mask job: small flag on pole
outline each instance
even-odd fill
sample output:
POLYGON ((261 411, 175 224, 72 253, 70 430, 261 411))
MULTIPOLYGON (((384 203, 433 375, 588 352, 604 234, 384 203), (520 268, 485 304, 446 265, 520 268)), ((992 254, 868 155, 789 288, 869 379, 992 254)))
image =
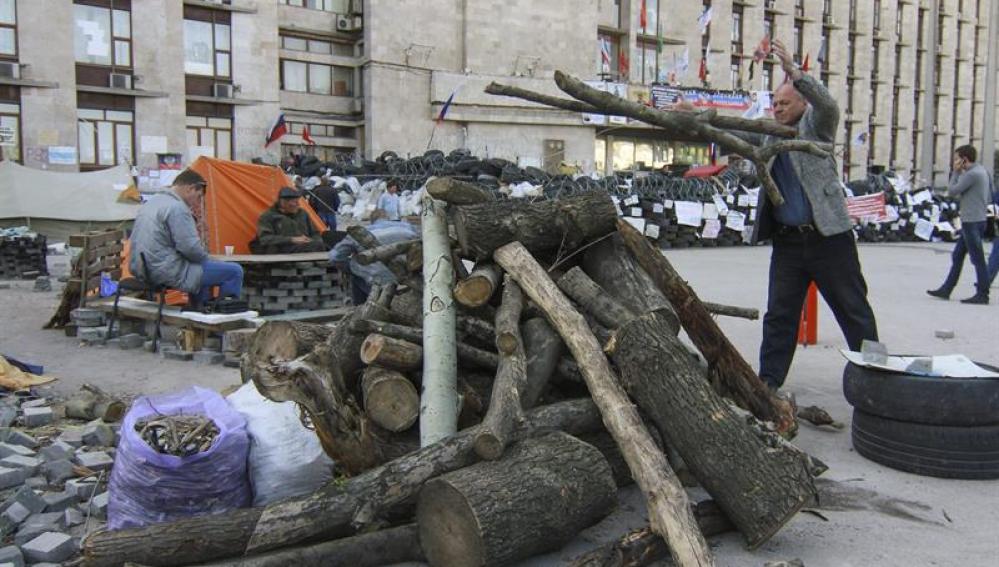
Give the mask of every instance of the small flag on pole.
POLYGON ((755 65, 765 60, 771 49, 770 40, 769 36, 765 36, 760 42, 754 51, 752 60, 749 69, 749 80, 752 81, 754 76, 755 65))
POLYGON ((611 54, 611 46, 610 41, 605 38, 601 38, 601 53, 603 72, 609 73, 612 61, 611 54))
POLYGON ((698 18, 698 24, 700 29, 701 35, 707 34, 707 29, 711 22, 712 16, 712 7, 708 5, 702 13, 698 18))
POLYGON ((698 76, 702 82, 706 82, 708 77, 707 62, 707 52, 704 52, 701 60, 698 72, 698 76))
POLYGON ((444 121, 447 114, 452 104, 456 94, 456 91, 453 91, 443 105, 440 112, 438 116, 435 120, 436 124, 439 124, 444 121))
POLYGON ((285 115, 281 113, 275 123, 272 127, 265 141, 265 148, 279 139, 289 132, 285 119, 285 115))
POLYGON ((645 34, 646 32, 648 23, 647 10, 647 0, 642 0, 641 5, 640 22, 640 26, 645 34))
POLYGON ((311 136, 309 130, 308 125, 303 126, 302 138, 303 142, 309 145, 316 145, 315 140, 311 136))
POLYGON ((810 65, 810 56, 807 52, 806 54, 803 63, 801 67, 801 70, 806 73, 809 71, 810 65))
POLYGON ((623 77, 627 77, 629 74, 630 68, 628 59, 624 49, 623 48, 619 50, 618 65, 619 63, 619 74, 623 77))

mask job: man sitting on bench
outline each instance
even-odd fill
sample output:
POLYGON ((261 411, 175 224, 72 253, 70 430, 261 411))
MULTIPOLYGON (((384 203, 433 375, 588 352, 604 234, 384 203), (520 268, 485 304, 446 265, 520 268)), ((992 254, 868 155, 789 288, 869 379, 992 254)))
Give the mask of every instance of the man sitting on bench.
POLYGON ((208 252, 201 241, 192 212, 200 209, 208 183, 195 171, 188 169, 176 176, 170 191, 153 195, 138 211, 132 232, 129 267, 132 275, 142 280, 152 279, 144 283, 153 286, 161 285, 190 293, 191 307, 200 308, 210 299, 213 286, 220 286, 220 297, 238 298, 242 289, 243 268, 238 264, 210 260, 208 252))
POLYGON ((307 213, 301 207, 301 193, 292 188, 286 187, 280 190, 277 202, 260 215, 257 225, 257 237, 250 245, 251 251, 256 254, 283 254, 292 253, 323 252, 327 249, 320 232, 313 224, 307 213))

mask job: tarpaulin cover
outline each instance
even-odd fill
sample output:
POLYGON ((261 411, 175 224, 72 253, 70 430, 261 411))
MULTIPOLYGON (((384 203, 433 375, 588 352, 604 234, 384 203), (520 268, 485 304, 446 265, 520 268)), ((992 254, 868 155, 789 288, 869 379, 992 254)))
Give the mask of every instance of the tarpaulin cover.
POLYGON ((684 178, 704 178, 716 176, 726 169, 727 165, 707 165, 703 166, 692 167, 684 173, 684 178))
POLYGON ((134 219, 139 207, 135 204, 118 202, 120 195, 132 182, 128 166, 122 165, 99 171, 82 173, 70 172, 55 172, 29 168, 10 161, 2 161, 0 165, 0 218, 29 218, 102 222, 134 219))
MULTIPOLYGON (((257 221, 261 213, 275 203, 280 188, 293 186, 292 182, 279 168, 204 157, 200 157, 189 167, 204 177, 209 184, 205 198, 206 221, 208 234, 207 248, 211 254, 223 254, 226 246, 233 246, 235 254, 250 254, 248 243, 255 238, 257 221)), ((301 204, 317 227, 326 226, 304 199, 301 204)))

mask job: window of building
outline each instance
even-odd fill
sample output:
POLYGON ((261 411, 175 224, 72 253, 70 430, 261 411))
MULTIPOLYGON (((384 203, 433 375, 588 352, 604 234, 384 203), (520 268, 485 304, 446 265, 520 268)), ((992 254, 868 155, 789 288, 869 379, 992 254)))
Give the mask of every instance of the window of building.
MULTIPOLYGON (((21 127, 20 104, 13 102, 0 101, 0 141, 0 159, 20 162, 22 158, 21 151, 21 127)), ((16 91, 17 87, 5 87, 4 90, 16 91)), ((14 95, 19 99, 19 93, 14 95)))
POLYGON ((313 39, 281 34, 281 47, 287 50, 307 52, 325 55, 330 55, 350 57, 354 56, 354 46, 349 43, 345 43, 313 39))
POLYGON ((741 90, 743 86, 741 70, 741 59, 736 56, 732 56, 730 64, 730 80, 731 88, 741 90))
POLYGON ((281 0, 282 3, 291 6, 301 7, 311 9, 339 13, 349 13, 350 0, 281 0))
POLYGON ((850 0, 849 5, 849 23, 851 29, 855 29, 857 21, 857 0, 850 0))
POLYGON ((766 37, 773 39, 774 37, 774 18, 772 14, 767 14, 764 19, 763 33, 765 38, 766 37))
POLYGON ((659 0, 645 0, 646 20, 647 27, 645 29, 650 33, 656 33, 658 26, 659 0))
POLYGON ((650 84, 658 81, 658 76, 661 71, 661 57, 658 51, 656 43, 648 42, 639 42, 640 57, 639 64, 642 65, 642 71, 641 80, 643 84, 650 84))
POLYGON ((805 14, 804 0, 795 0, 795 17, 803 18, 805 14))
POLYGON ((895 49, 894 72, 893 76, 896 83, 900 80, 901 76, 901 69, 902 49, 901 45, 896 44, 895 49))
MULTIPOLYGON (((641 167, 658 169, 668 165, 682 164, 695 165, 707 165, 710 161, 710 153, 708 144, 672 142, 639 138, 625 138, 614 137, 611 147, 613 171, 625 171, 641 167)), ((604 154, 600 152, 600 142, 607 144, 605 140, 598 138, 596 158, 598 171, 603 171, 604 154)))
POLYGON ((801 22, 795 22, 793 29, 793 39, 794 59, 796 63, 801 64, 804 50, 803 47, 803 26, 801 22))
POLYGON ((231 78, 232 55, 230 13, 216 10, 185 9, 184 30, 184 69, 186 74, 211 77, 231 78))
POLYGON ((13 57, 17 57, 17 37, 16 14, 16 4, 15 0, 0 0, 0 57, 4 56, 13 57))
POLYGON ((74 50, 76 63, 121 67, 132 67, 131 22, 131 10, 115 8, 114 9, 92 5, 74 4, 74 50))
POLYGON ((881 0, 873 0, 873 29, 875 33, 879 33, 881 26, 881 0))
POLYGON ((896 11, 895 32, 898 40, 901 41, 903 33, 904 9, 904 4, 899 4, 896 11))
POLYGON ((353 68, 289 60, 282 60, 282 89, 290 91, 339 96, 353 96, 353 68))
POLYGON ((210 155, 220 159, 233 159, 232 151, 233 139, 233 122, 231 118, 196 116, 186 116, 186 136, 188 149, 197 147, 202 148, 211 148, 210 155))
POLYGON ((78 137, 79 162, 82 168, 97 168, 134 163, 134 112, 130 111, 80 108, 78 112, 78 137))
POLYGON ((731 40, 733 53, 744 53, 742 45, 743 41, 743 10, 742 6, 733 6, 732 27, 731 40))
POLYGON ((832 9, 832 0, 823 0, 823 16, 825 21, 831 21, 832 9))
POLYGON ((598 45, 600 52, 598 63, 598 73, 602 78, 609 79, 613 76, 617 76, 619 72, 619 60, 620 40, 617 36, 600 34, 598 38, 598 45))
POLYGON ((880 68, 880 42, 874 40, 872 50, 872 57, 871 61, 872 67, 872 77, 876 80, 879 74, 880 68))
POLYGON ((772 91, 775 85, 774 82, 774 67, 772 63, 766 62, 763 65, 763 91, 772 91))

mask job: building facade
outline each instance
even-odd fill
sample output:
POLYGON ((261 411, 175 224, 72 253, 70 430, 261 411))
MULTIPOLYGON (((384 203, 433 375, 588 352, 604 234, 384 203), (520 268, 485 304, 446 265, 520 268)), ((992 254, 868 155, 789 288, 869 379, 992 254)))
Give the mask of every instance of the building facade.
POLYGON ((884 166, 913 177, 929 159, 937 183, 945 176, 952 148, 968 142, 981 148, 984 134, 989 0, 550 0, 542 3, 529 0, 0 0, 0 149, 5 157, 32 167, 69 171, 97 169, 125 163, 135 166, 141 179, 152 184, 163 160, 188 162, 200 155, 273 162, 290 152, 312 153, 327 161, 347 154, 373 159, 385 151, 416 155, 428 150, 466 148, 478 155, 510 159, 526 166, 553 167, 563 160, 597 172, 682 162, 702 163, 711 158, 707 145, 664 139, 653 129, 625 121, 596 123, 580 115, 483 93, 493 80, 558 96, 551 74, 559 69, 596 84, 613 84, 637 100, 648 100, 650 87, 663 83, 732 95, 771 91, 783 81, 783 72, 772 62, 752 63, 754 52, 766 36, 782 40, 840 102, 842 119, 837 141, 845 178, 861 178, 870 166, 884 166), (283 114, 290 134, 265 148, 266 135, 283 114), (453 101, 443 119, 437 120, 447 99, 453 101))

